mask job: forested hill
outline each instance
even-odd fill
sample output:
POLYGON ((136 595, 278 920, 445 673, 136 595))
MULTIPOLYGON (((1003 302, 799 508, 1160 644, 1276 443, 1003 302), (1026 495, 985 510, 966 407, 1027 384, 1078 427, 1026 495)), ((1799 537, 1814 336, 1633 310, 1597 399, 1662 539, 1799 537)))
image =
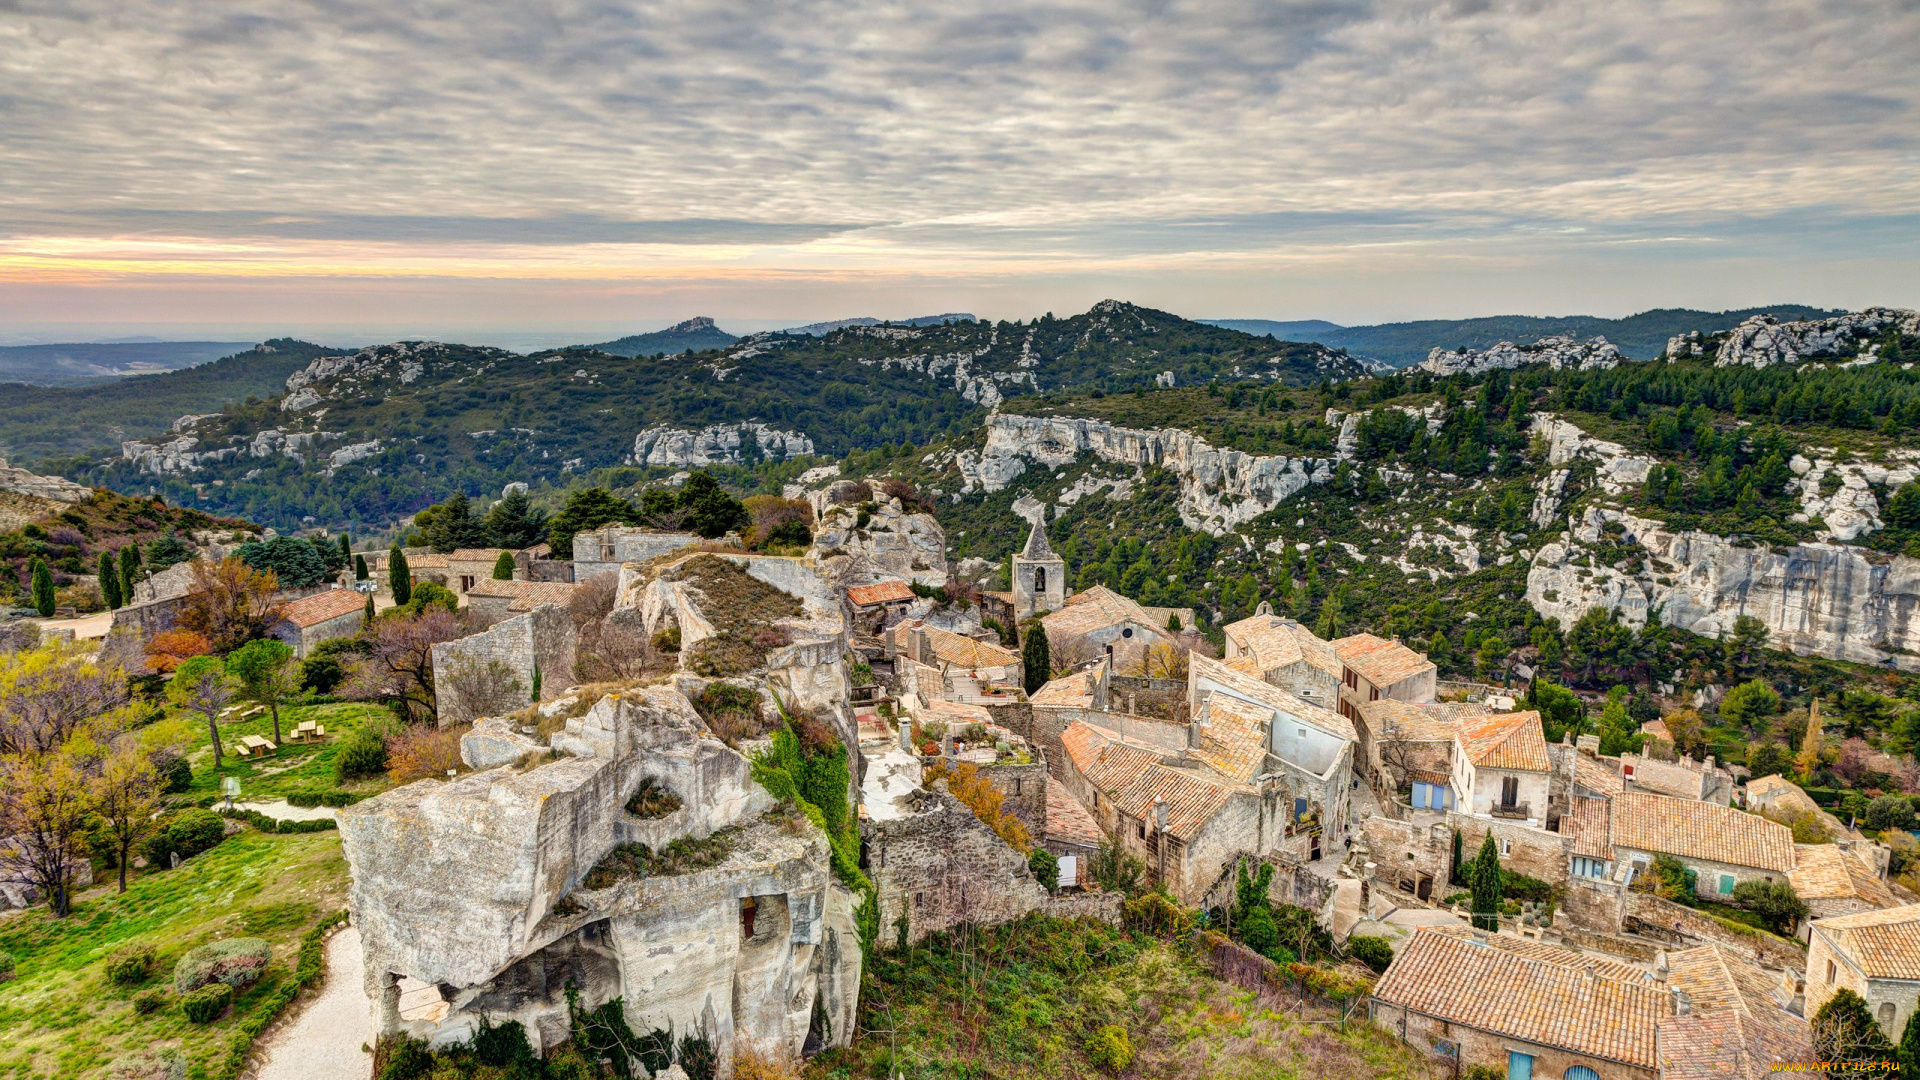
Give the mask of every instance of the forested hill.
POLYGON ((622 357, 581 347, 522 355, 498 349, 408 341, 322 358, 291 376, 281 396, 234 406, 147 442, 130 456, 65 471, 89 482, 136 491, 152 486, 206 509, 238 514, 284 529, 313 525, 378 527, 456 492, 493 496, 507 482, 563 486, 592 471, 643 461, 666 471, 691 464, 746 464, 928 442, 976 425, 1001 400, 1048 390, 1089 393, 1212 382, 1306 387, 1357 376, 1365 369, 1334 349, 1251 336, 1110 300, 1079 315, 1022 322, 855 326, 822 335, 754 334, 724 349, 667 357, 622 357))
POLYGON ((726 348, 738 340, 737 336, 717 328, 713 319, 702 316, 693 318, 659 331, 629 336, 587 347, 602 352, 624 357, 674 355, 692 351, 726 348))
POLYGON ((1783 320, 1828 317, 1841 312, 1795 304, 1785 304, 1717 312, 1687 309, 1654 309, 1619 319, 1584 316, 1551 317, 1499 316, 1457 320, 1429 320, 1360 326, 1336 326, 1330 323, 1284 323, 1261 320, 1207 320, 1210 324, 1230 327, 1254 334, 1269 334, 1317 342, 1402 368, 1425 360, 1431 349, 1485 349, 1503 341, 1527 343, 1549 335, 1568 335, 1583 339, 1603 335, 1632 359, 1649 360, 1660 354, 1670 337, 1696 330, 1706 334, 1728 330, 1753 315, 1772 314, 1783 320))
POLYGON ((340 351, 304 342, 276 339, 210 363, 164 373, 128 377, 112 382, 79 387, 55 387, 0 383, 0 456, 24 465, 72 455, 117 453, 120 441, 164 432, 181 415, 219 411, 224 405, 283 393, 286 378, 316 359, 340 351))

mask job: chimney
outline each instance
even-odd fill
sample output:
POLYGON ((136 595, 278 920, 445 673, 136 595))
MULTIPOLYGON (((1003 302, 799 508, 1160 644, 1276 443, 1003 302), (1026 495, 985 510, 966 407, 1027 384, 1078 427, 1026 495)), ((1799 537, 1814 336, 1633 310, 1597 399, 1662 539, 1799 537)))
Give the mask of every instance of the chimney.
POLYGON ((1210 698, 1202 701, 1198 714, 1191 716, 1187 728, 1187 749, 1192 750, 1200 748, 1202 744, 1202 727, 1207 721, 1210 708, 1210 698))
POLYGON ((1164 798, 1156 798, 1153 806, 1154 811, 1156 831, 1160 833, 1166 833, 1168 824, 1168 811, 1166 802, 1164 798))
POLYGON ((1674 1012, 1675 1016, 1686 1016, 1691 1014, 1691 996, 1686 992, 1675 987, 1670 987, 1674 1012))

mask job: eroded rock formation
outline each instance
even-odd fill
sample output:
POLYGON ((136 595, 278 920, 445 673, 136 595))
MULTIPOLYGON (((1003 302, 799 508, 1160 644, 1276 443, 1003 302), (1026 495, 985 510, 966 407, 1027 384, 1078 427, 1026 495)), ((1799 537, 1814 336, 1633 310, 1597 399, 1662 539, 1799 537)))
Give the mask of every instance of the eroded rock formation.
POLYGON ((716 425, 696 431, 662 425, 647 428, 636 436, 633 454, 634 463, 646 465, 699 467, 720 463, 739 463, 745 447, 754 446, 762 458, 778 459, 814 453, 814 443, 802 433, 778 429, 762 423, 750 422, 716 425))
POLYGON ((1526 346, 1503 341, 1486 350, 1448 350, 1435 347, 1418 367, 1436 375, 1474 374, 1497 369, 1512 369, 1531 364, 1544 364, 1554 369, 1571 368, 1575 369, 1612 368, 1625 359, 1619 349, 1604 338, 1597 336, 1583 343, 1571 336, 1548 336, 1526 346))

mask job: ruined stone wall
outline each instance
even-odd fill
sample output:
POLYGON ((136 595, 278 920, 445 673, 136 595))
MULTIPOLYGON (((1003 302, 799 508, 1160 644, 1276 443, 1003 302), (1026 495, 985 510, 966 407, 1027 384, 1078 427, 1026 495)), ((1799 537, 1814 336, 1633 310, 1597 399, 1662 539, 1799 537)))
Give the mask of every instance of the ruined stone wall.
POLYGON ((1123 896, 1119 893, 1107 892, 1080 892, 1049 896, 1042 910, 1049 917, 1095 921, 1116 927, 1121 925, 1123 896))
POLYGON ((1528 826, 1523 823, 1478 818, 1456 813, 1449 815, 1450 823, 1462 833, 1462 862, 1470 861, 1478 851, 1486 835, 1492 834, 1502 846, 1501 864, 1508 870, 1532 877, 1557 887, 1567 885, 1572 843, 1571 837, 1528 826))
POLYGON ((1704 764, 1687 760, 1666 761, 1659 758, 1628 753, 1621 756, 1622 772, 1628 765, 1632 765, 1633 778, 1623 783, 1626 791, 1646 791, 1684 799, 1709 801, 1723 806, 1731 804, 1732 783, 1730 774, 1715 767, 1710 759, 1704 764))
POLYGON ((1622 931, 1688 948, 1714 943, 1724 945, 1766 967, 1803 969, 1807 956, 1796 944, 1763 932, 1736 930, 1717 921, 1705 914, 1647 893, 1628 892, 1624 898, 1622 931))
MULTIPOLYGON (((1626 890, 1617 884, 1581 878, 1570 878, 1568 886, 1563 892, 1559 910, 1574 927, 1599 934, 1611 935, 1620 933, 1623 916, 1623 906, 1626 890)), ((1556 927, 1562 920, 1556 918, 1556 927)))
POLYGON ((574 541, 573 580, 583 582, 598 574, 618 571, 623 562, 643 562, 700 543, 700 537, 690 533, 661 532, 626 526, 608 526, 576 534, 574 541))
POLYGON ((875 885, 879 902, 882 943, 890 945, 898 940, 900 920, 904 917, 908 942, 964 924, 993 925, 1018 918, 1045 905, 1048 894, 1027 870, 1026 857, 1006 844, 957 799, 937 791, 917 794, 915 812, 900 818, 863 823, 868 873, 875 885))
POLYGON ((1032 713, 1031 731, 1025 737, 1044 752, 1056 776, 1064 776, 1061 763, 1066 756, 1059 737, 1075 721, 1082 720, 1138 741, 1163 748, 1169 753, 1176 753, 1187 747, 1187 727, 1152 718, 1075 706, 1030 706, 1032 713))
POLYGON ((530 612, 503 621, 482 632, 432 647, 436 697, 441 724, 463 722, 480 714, 476 703, 464 701, 449 674, 464 662, 485 665, 496 661, 510 669, 522 689, 530 692, 536 665, 541 675, 541 701, 551 700, 573 684, 577 634, 568 610, 552 605, 543 605, 530 612))
POLYGON ((1023 823, 1036 841, 1046 834, 1046 791, 1049 780, 1048 766, 1043 757, 1033 761, 1024 765, 1002 764, 982 767, 980 771, 1003 797, 1003 808, 1023 823))
MULTIPOLYGON (((1416 896, 1423 875, 1430 883, 1429 899, 1437 902, 1453 890, 1449 883, 1452 861, 1452 829, 1444 823, 1426 826, 1377 816, 1362 821, 1361 834, 1366 846, 1374 880, 1382 885, 1416 896)), ((1464 847, 1462 858, 1468 857, 1464 847)))

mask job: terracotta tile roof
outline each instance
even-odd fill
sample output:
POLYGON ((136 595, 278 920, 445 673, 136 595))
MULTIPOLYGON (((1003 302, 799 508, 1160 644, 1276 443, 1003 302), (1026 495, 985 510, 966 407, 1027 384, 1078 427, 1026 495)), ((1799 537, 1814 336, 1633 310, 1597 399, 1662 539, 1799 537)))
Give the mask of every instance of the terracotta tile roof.
POLYGON ((926 637, 929 648, 937 658, 953 666, 971 669, 986 667, 1009 667, 1019 662, 1018 655, 1006 649, 931 626, 921 628, 926 637))
POLYGON ((898 581, 887 581, 871 585, 850 587, 847 591, 849 600, 855 607, 873 606, 896 602, 913 600, 916 594, 906 582, 898 581))
POLYGON ((1361 703, 1359 711, 1369 730, 1376 738, 1404 742, 1452 743, 1455 731, 1455 720, 1426 707, 1388 698, 1361 703))
POLYGON ((1814 932, 1823 935, 1868 978, 1920 979, 1920 903, 1895 908, 1815 920, 1813 924, 1814 932))
POLYGON ((1091 672, 1080 671, 1047 682, 1028 699, 1031 705, 1071 706, 1089 706, 1092 702, 1091 672))
POLYGON ((1574 781, 1580 786, 1601 795, 1610 797, 1624 791, 1624 782, 1620 775, 1602 763, 1584 754, 1576 754, 1574 764, 1574 781))
POLYGON ((1225 666, 1234 671, 1255 678, 1264 678, 1264 672, 1256 661, 1251 657, 1243 655, 1222 661, 1225 666))
POLYGON ((1283 620, 1270 614, 1251 616, 1222 627, 1225 638, 1233 643, 1239 653, 1251 659, 1264 670, 1274 670, 1302 661, 1304 655, 1297 639, 1286 627, 1283 620))
POLYGON ((1788 789, 1799 790, 1798 786, 1785 778, 1776 774, 1751 779, 1745 786, 1749 797, 1770 795, 1787 791, 1788 789))
POLYGON ((408 555, 407 559, 410 572, 426 569, 433 570, 446 570, 449 566, 449 555, 435 554, 408 555))
POLYGON ((1497 947, 1422 928, 1414 933, 1374 989, 1375 1000, 1495 1034, 1650 1069, 1655 1065, 1655 1025, 1670 1012, 1669 994, 1653 986, 1609 977, 1569 965, 1534 959, 1497 947))
POLYGON ((955 729, 970 723, 979 723, 992 727, 991 713, 981 706, 941 699, 933 699, 925 702, 919 709, 917 715, 923 722, 931 721, 944 723, 955 729))
POLYGON ((1189 680, 1199 678, 1211 681, 1238 697, 1304 722, 1348 741, 1354 741, 1357 737, 1353 725, 1347 718, 1272 685, 1253 675, 1235 670, 1222 662, 1196 653, 1189 656, 1189 680))
MULTIPOLYGON (((1630 983, 1647 983, 1652 981, 1651 975, 1644 970, 1623 962, 1582 952, 1576 949, 1528 939, 1505 933, 1490 933, 1483 938, 1487 945, 1524 958, 1570 967, 1630 983)), ((1435 932, 1449 935, 1461 940, 1474 940, 1474 931, 1465 925, 1455 924, 1428 928, 1435 932)))
POLYGON ((1788 871, 1794 867, 1795 853, 1789 828, 1759 816, 1712 803, 1638 792, 1627 792, 1608 800, 1611 809, 1610 840, 1613 846, 1773 871, 1788 871))
POLYGON ((1192 840, 1235 793, 1252 793, 1250 788, 1226 783, 1198 770, 1154 764, 1131 784, 1112 793, 1116 807, 1130 816, 1151 823, 1156 820, 1156 804, 1164 799, 1168 810, 1167 832, 1184 841, 1192 840))
POLYGON ((1590 798, 1575 798, 1570 801, 1569 811, 1559 821, 1559 832, 1572 838, 1572 855, 1610 860, 1614 857, 1609 842, 1609 800, 1590 798))
POLYGON ((1781 1074, 1770 1067, 1775 1063, 1813 1061, 1814 1053, 1806 1023, 1784 1013, 1762 1018, 1740 1012, 1714 1015, 1671 1016, 1660 1021, 1657 1028, 1659 1077, 1663 1080, 1775 1080, 1781 1074))
POLYGON ((1462 721, 1456 729, 1456 738, 1469 760, 1477 767, 1511 770, 1546 772, 1551 768, 1539 714, 1531 710, 1462 721))
POLYGON ((467 593, 469 599, 503 597, 510 600, 509 610, 530 610, 543 604, 551 604, 565 607, 571 604, 576 585, 565 582, 542 582, 515 580, 497 580, 489 578, 476 583, 467 593))
POLYGON ((1692 1012, 1710 1015, 1729 1012, 1740 1012, 1756 1016, 1767 1016, 1780 1011, 1772 994, 1780 980, 1778 975, 1771 975, 1723 946, 1713 944, 1668 953, 1668 986, 1689 995, 1692 1012))
POLYGON ((1262 771, 1267 755, 1267 726, 1272 712, 1223 695, 1211 695, 1203 704, 1205 722, 1201 729, 1201 744, 1193 753, 1226 777, 1241 783, 1249 782, 1262 771))
POLYGON ((1375 687, 1383 690, 1401 681, 1426 671, 1434 670, 1434 665, 1424 657, 1402 644, 1363 633, 1339 639, 1332 643, 1334 653, 1345 666, 1352 669, 1375 687))
POLYGON ((1884 881, 1858 855, 1843 851, 1833 844, 1796 845, 1797 865, 1787 876, 1793 891, 1803 900, 1825 899, 1862 901, 1876 908, 1890 908, 1898 905, 1898 900, 1884 881))
POLYGON ((1068 637, 1079 636, 1131 622, 1153 633, 1157 637, 1166 638, 1165 632, 1139 604, 1099 584, 1068 598, 1066 606, 1042 617, 1041 622, 1045 627, 1050 640, 1063 640, 1068 637))
POLYGON ((1670 731, 1662 718, 1644 722, 1639 729, 1641 733, 1655 739, 1669 743, 1673 743, 1674 741, 1670 731))
POLYGON ((1096 848, 1105 838, 1092 815, 1063 783, 1049 783, 1047 787, 1046 818, 1046 840, 1096 848))
POLYGON ((364 612, 366 596, 349 589, 332 589, 290 602, 283 607, 281 620, 303 629, 352 613, 364 612))
POLYGON ((450 561, 475 562, 485 562, 490 563, 497 562, 499 555, 509 550, 502 548, 464 548, 454 550, 445 557, 450 561))

